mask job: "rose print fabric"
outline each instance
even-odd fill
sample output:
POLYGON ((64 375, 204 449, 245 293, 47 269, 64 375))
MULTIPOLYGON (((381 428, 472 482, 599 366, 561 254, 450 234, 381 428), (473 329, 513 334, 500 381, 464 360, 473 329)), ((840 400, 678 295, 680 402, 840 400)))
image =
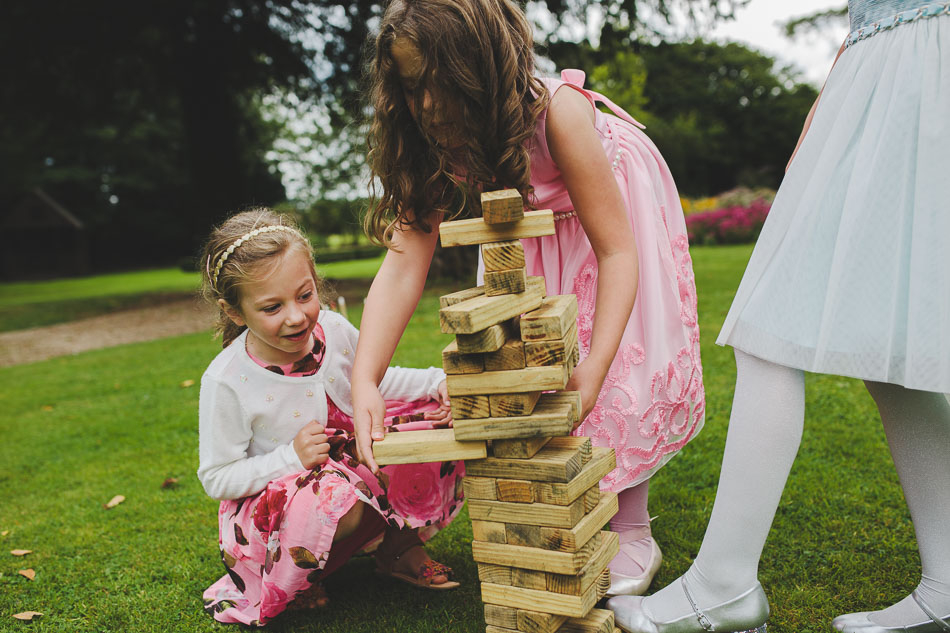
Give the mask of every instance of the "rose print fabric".
MULTIPOLYGON (((419 536, 425 541, 453 520, 463 505, 462 480, 465 466, 460 462, 396 465, 382 467, 377 477, 357 461, 352 420, 328 399, 329 413, 326 430, 331 448, 328 462, 317 469, 296 473, 271 481, 262 492, 242 499, 222 501, 219 508, 219 544, 226 573, 204 592, 205 608, 220 622, 262 626, 285 609, 294 598, 322 579, 330 554, 335 552, 333 539, 339 520, 358 502, 362 502, 379 515, 378 530, 367 535, 360 548, 378 542, 384 526, 419 528, 419 536)), ((389 433, 432 428, 432 423, 423 419, 424 412, 438 408, 435 400, 420 402, 387 402, 386 426, 389 433)), ((319 324, 315 327, 313 352, 293 365, 279 366, 257 362, 272 371, 286 375, 307 375, 315 373, 323 359, 325 337, 319 324)))

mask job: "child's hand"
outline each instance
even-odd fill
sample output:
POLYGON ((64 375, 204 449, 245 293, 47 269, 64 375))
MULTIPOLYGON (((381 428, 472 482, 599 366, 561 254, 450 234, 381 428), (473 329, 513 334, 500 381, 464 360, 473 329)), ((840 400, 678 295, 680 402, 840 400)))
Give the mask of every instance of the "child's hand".
POLYGON ((316 420, 312 420, 298 432, 293 442, 294 448, 304 468, 312 469, 327 462, 330 448, 324 426, 316 420))
POLYGON ((444 428, 451 427, 452 423, 452 418, 450 400, 448 395, 446 381, 443 380, 438 387, 440 407, 436 410, 424 413, 424 419, 431 421, 434 428, 444 428))
POLYGON ((574 430, 582 423, 593 408, 603 384, 605 376, 585 360, 577 365, 565 388, 567 390, 579 391, 581 395, 581 402, 582 410, 578 420, 574 425, 574 430))
POLYGON ((372 447, 373 441, 384 439, 383 425, 385 414, 385 402, 380 393, 377 385, 369 382, 361 383, 354 381, 351 385, 354 415, 354 432, 358 457, 361 462, 369 468, 374 474, 378 472, 379 468, 374 459, 372 447))

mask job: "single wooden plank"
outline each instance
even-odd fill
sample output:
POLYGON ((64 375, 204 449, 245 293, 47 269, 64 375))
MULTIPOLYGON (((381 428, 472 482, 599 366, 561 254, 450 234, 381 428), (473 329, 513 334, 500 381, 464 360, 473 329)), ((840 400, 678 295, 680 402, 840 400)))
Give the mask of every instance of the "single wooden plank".
POLYGON ((500 324, 494 324, 483 330, 468 334, 456 334, 456 342, 459 352, 466 354, 495 352, 503 346, 508 338, 506 328, 500 324))
MULTIPOLYGON (((581 452, 582 464, 587 464, 591 459, 593 452, 593 446, 590 438, 581 436, 569 436, 554 437, 549 444, 550 448, 554 449, 569 450, 577 450, 581 452)), ((551 395, 556 402, 566 394, 572 394, 578 392, 559 392, 551 395)))
POLYGON ((615 628, 615 620, 613 611, 605 609, 592 609, 586 617, 582 618, 570 618, 559 628, 557 633, 613 633, 620 630, 615 628))
POLYGON ((524 217, 524 205, 520 193, 515 189, 503 189, 493 191, 483 192, 480 197, 482 217, 486 223, 491 225, 519 221, 524 217))
POLYGON ((494 543, 507 543, 507 530, 505 524, 487 521, 472 520, 473 540, 494 543))
POLYGON ((451 397, 451 410, 453 419, 471 419, 486 418, 490 417, 490 400, 488 395, 472 395, 470 396, 455 396, 451 397))
POLYGON ((539 308, 526 313, 521 320, 521 336, 524 341, 553 340, 563 339, 567 334, 571 325, 577 323, 578 309, 575 295, 555 295, 547 297, 539 308))
POLYGON ((585 495, 583 495, 570 505, 558 505, 518 502, 497 501, 470 499, 468 503, 470 518, 475 519, 508 523, 515 523, 551 527, 573 528, 585 514, 585 495))
POLYGON ((583 495, 584 501, 585 514, 593 510, 599 502, 601 494, 599 483, 593 486, 583 495))
POLYGON ((525 259, 523 246, 519 240, 509 240, 500 242, 482 244, 480 248, 485 271, 490 272, 520 268, 525 267, 525 259))
POLYGON ((534 503, 534 485, 536 482, 499 478, 494 480, 496 485, 496 498, 492 500, 514 503, 534 503))
POLYGON ((469 299, 485 295, 485 286, 478 286, 478 287, 466 289, 451 293, 440 297, 440 308, 448 307, 469 299))
POLYGON ((490 412, 489 417, 497 417, 528 416, 532 414, 541 396, 542 391, 519 394, 489 394, 489 406, 490 412))
POLYGON ((533 570, 527 570, 519 568, 512 568, 511 573, 511 586, 546 591, 547 591, 547 573, 533 570))
POLYGON ((580 595, 599 579, 607 565, 619 553, 619 534, 607 531, 601 531, 601 544, 585 567, 577 574, 568 575, 546 573, 546 590, 558 593, 580 595))
POLYGON ((575 322, 569 326, 568 333, 562 339, 552 340, 529 341, 524 344, 525 361, 527 366, 538 366, 568 364, 573 358, 576 352, 578 344, 577 331, 577 326, 575 322))
POLYGON ((569 529, 546 527, 542 527, 540 531, 541 541, 537 547, 562 552, 571 552, 584 548, 594 535, 599 533, 602 529, 616 513, 618 508, 616 493, 602 492, 600 501, 596 507, 579 521, 577 525, 569 529))
MULTIPOLYGON (((488 477, 536 481, 568 483, 583 469, 583 456, 585 444, 575 446, 556 444, 552 446, 557 438, 553 438, 531 459, 508 459, 491 457, 466 463, 466 474, 478 477, 488 477)), ((584 440, 589 447, 589 438, 573 438, 584 440)))
POLYGON ((459 352, 457 341, 453 340, 442 350, 442 365, 444 370, 447 375, 478 373, 484 371, 484 362, 481 354, 467 354, 459 352))
MULTIPOLYGON (((447 385, 450 396, 507 393, 520 393, 563 389, 568 379, 566 367, 560 366, 526 368, 515 370, 484 372, 476 374, 447 375, 447 385)), ((514 437, 522 437, 531 435, 518 435, 514 437)))
MULTIPOLYGON (((484 366, 486 371, 503 371, 521 369, 525 368, 525 364, 524 343, 519 339, 508 339, 498 350, 484 355, 484 366)), ((468 335, 458 335, 461 336, 470 336, 468 335)))
POLYGON ((481 586, 481 593, 483 602, 515 607, 524 607, 529 605, 533 608, 554 614, 572 617, 583 617, 591 610, 598 600, 597 585, 592 586, 581 597, 491 583, 483 582, 481 586))
POLYGON ((527 284, 527 276, 525 268, 521 268, 498 271, 486 271, 484 274, 484 282, 486 290, 486 295, 491 296, 505 295, 523 292, 527 284))
POLYGON ((387 433, 384 439, 373 442, 374 458, 378 465, 437 462, 439 461, 474 460, 487 456, 487 448, 485 442, 456 440, 452 429, 425 430, 387 433))
POLYGON ((444 222, 439 225, 441 245, 445 248, 459 246, 479 244, 551 235, 555 234, 553 212, 549 210, 526 211, 523 218, 516 222, 500 224, 487 224, 483 218, 475 218, 444 222))
POLYGON ((517 630, 523 633, 556 633, 567 620, 566 616, 540 612, 528 609, 517 609, 517 630))
MULTIPOLYGON (((485 633, 518 633, 518 631, 511 629, 497 626, 486 623, 485 633)), ((517 610, 511 609, 516 612, 517 610)), ((499 606, 497 605, 491 605, 494 606, 499 606)))
POLYGON ((547 482, 532 482, 534 497, 537 502, 558 505, 565 505, 573 502, 587 491, 594 486, 616 466, 614 450, 606 447, 593 447, 593 457, 582 469, 580 473, 568 483, 547 482))
MULTIPOLYGON (((547 399, 550 394, 542 394, 532 413, 526 416, 491 417, 472 420, 459 418, 454 420, 454 431, 458 440, 493 439, 512 439, 530 437, 549 437, 564 436, 572 431, 576 419, 572 414, 571 404, 547 399)), ((450 382, 449 392, 454 397, 450 382)), ((449 381, 454 377, 449 376, 449 381)))
POLYGON ((513 630, 517 630, 518 622, 518 616, 517 609, 495 605, 484 604, 484 618, 487 625, 513 630))
POLYGON ((492 478, 475 477, 466 475, 463 479, 463 487, 466 498, 493 500, 497 500, 496 485, 496 480, 492 478))
POLYGON ((535 547, 477 541, 472 542, 473 559, 477 562, 506 566, 515 566, 522 568, 561 574, 577 574, 589 561, 601 544, 601 536, 599 532, 577 551, 570 552, 546 550, 535 547))
POLYGON ((492 441, 491 446, 491 452, 494 457, 513 459, 525 459, 533 457, 546 444, 550 438, 546 437, 540 437, 536 438, 528 438, 501 440, 497 439, 492 441))
POLYGON ((505 524, 506 543, 513 545, 517 545, 529 547, 534 547, 534 544, 540 541, 540 526, 517 524, 505 524))
POLYGON ((577 391, 559 391, 553 394, 549 394, 549 399, 553 402, 570 404, 571 408, 571 417, 576 423, 578 420, 582 409, 581 394, 577 391))
MULTIPOLYGON (((440 309, 440 324, 442 333, 463 334, 471 334, 485 329, 491 326, 533 310, 542 304, 543 299, 537 283, 529 283, 524 292, 514 294, 494 296, 478 296, 440 309)), ((466 351, 461 346, 459 351, 466 351)))
POLYGON ((479 580, 484 583, 487 582, 510 586, 512 583, 512 567, 494 564, 477 563, 477 571, 479 580))

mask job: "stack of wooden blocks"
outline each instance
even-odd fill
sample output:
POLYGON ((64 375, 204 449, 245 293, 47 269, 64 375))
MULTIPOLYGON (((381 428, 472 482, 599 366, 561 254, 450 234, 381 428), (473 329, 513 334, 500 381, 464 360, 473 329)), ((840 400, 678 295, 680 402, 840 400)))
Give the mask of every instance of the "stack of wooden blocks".
POLYGON ((544 278, 526 276, 524 253, 520 239, 554 234, 552 211, 525 212, 518 191, 506 190, 482 194, 482 218, 442 223, 440 230, 443 247, 479 244, 485 268, 485 285, 444 296, 441 300, 441 331, 457 335, 443 353, 457 442, 491 441, 490 457, 467 460, 464 484, 473 530, 473 557, 477 563, 488 633, 614 633, 613 612, 593 608, 609 587, 608 564, 620 547, 616 533, 600 531, 617 510, 616 494, 601 494, 598 482, 616 466, 613 449, 593 448, 589 438, 569 436, 582 411, 579 393, 562 391, 578 361, 577 308, 575 295, 545 297, 544 278))

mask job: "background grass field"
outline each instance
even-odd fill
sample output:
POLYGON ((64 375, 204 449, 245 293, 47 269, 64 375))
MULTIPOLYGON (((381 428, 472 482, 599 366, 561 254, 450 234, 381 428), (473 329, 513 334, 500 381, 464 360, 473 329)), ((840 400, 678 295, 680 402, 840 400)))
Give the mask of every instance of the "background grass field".
MULTIPOLYGON (((223 572, 216 548, 216 502, 206 496, 196 478, 198 379, 220 346, 207 334, 197 334, 58 358, 0 371, 0 631, 224 631, 202 610, 200 592, 223 572), (45 617, 30 624, 14 621, 11 614, 28 610, 42 611, 45 617), (108 511, 102 505, 118 493, 127 500, 108 511), (26 567, 37 571, 33 582, 16 573, 26 567), (12 549, 33 550, 25 558, 9 555, 12 549), (173 488, 160 487, 169 476, 180 480, 173 488)), ((830 631, 829 619, 842 611, 887 605, 910 592, 920 573, 912 529, 872 401, 858 380, 808 375, 804 440, 762 561, 760 576, 772 603, 771 629, 775 632, 830 631)), ((665 585, 684 571, 699 547, 714 498, 735 377, 731 350, 713 345, 751 249, 744 247, 694 248, 707 400, 706 426, 702 433, 654 477, 650 488, 654 530, 666 558, 653 589, 665 585)), ((430 543, 432 556, 454 567, 464 587, 449 593, 426 592, 374 576, 370 558, 356 558, 326 582, 332 605, 324 611, 285 614, 268 626, 271 631, 355 633, 476 632, 484 630, 475 569, 470 557, 471 528, 466 512, 430 543)), ((151 294, 192 288, 196 277, 156 274, 155 286, 145 290, 142 278, 41 286, 0 285, 0 307, 96 301, 105 295, 151 294)), ((426 293, 393 362, 411 366, 435 365, 448 338, 438 332, 438 287, 426 293)), ((361 305, 350 305, 350 320, 359 324, 361 305)), ((357 275, 371 275, 376 264, 369 263, 357 275)), ((333 277, 349 274, 343 263, 333 277)))

